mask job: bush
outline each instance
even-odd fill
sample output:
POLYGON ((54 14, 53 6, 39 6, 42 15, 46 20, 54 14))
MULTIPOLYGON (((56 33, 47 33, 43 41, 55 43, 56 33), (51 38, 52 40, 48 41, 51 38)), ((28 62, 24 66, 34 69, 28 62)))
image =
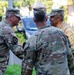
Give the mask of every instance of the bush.
POLYGON ((9 65, 6 70, 6 75, 21 75, 21 66, 17 65, 13 64, 15 65, 9 65))
MULTIPOLYGON (((12 65, 7 66, 6 73, 6 75, 21 75, 21 66, 16 64, 12 65)), ((35 69, 33 67, 33 74, 31 75, 36 75, 35 69)))

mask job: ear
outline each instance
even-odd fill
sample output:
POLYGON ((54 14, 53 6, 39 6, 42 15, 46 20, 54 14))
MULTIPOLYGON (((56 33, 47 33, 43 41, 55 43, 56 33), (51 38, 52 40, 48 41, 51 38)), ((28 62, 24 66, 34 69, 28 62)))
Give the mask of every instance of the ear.
POLYGON ((10 20, 14 19, 14 15, 10 15, 9 18, 10 20))
POLYGON ((58 16, 57 19, 60 20, 61 20, 61 16, 58 16))
POLYGON ((36 20, 37 19, 33 18, 33 21, 36 22, 36 20))
POLYGON ((46 22, 48 20, 48 16, 46 16, 46 22))
POLYGON ((7 18, 11 21, 13 20, 13 16, 11 15, 7 18))

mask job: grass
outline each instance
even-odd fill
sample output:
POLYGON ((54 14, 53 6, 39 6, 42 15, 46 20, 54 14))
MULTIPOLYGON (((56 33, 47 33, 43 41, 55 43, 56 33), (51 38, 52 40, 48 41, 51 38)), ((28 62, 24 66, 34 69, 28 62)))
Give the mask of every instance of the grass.
POLYGON ((15 64, 13 65, 9 65, 6 70, 6 75, 21 75, 21 66, 15 64))
POLYGON ((26 37, 25 33, 21 33, 17 31, 15 31, 16 34, 18 38, 18 42, 22 44, 27 40, 25 39, 26 37))
MULTIPOLYGON (((9 65, 6 70, 6 75, 21 75, 21 66, 16 64, 12 65, 9 65)), ((33 67, 33 74, 31 75, 36 75, 35 69, 33 67)))

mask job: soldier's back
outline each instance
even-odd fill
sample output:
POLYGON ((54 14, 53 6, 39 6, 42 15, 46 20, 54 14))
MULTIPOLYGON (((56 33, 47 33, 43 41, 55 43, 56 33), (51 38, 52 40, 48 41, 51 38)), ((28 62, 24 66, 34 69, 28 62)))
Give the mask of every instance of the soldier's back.
POLYGON ((68 61, 67 56, 67 49, 69 49, 69 47, 67 48, 66 49, 68 42, 67 38, 61 30, 57 28, 53 27, 49 27, 49 28, 40 29, 42 30, 37 33, 38 34, 37 39, 37 43, 36 44, 37 50, 36 48, 37 51, 35 52, 38 52, 38 56, 37 57, 38 61, 36 66, 37 74, 38 75, 70 75, 69 72, 68 63, 67 59, 68 61), (40 44, 40 48, 39 46, 40 44))

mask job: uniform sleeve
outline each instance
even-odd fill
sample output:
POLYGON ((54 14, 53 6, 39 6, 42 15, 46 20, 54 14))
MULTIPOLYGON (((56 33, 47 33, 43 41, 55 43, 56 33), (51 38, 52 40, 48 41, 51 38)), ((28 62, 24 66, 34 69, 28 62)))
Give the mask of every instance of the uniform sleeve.
POLYGON ((66 41, 67 45, 66 43, 67 47, 67 51, 68 55, 67 54, 68 59, 68 63, 70 71, 70 73, 73 68, 74 70, 74 58, 72 52, 72 50, 70 44, 69 39, 66 39, 67 43, 66 41))
POLYGON ((36 48, 37 50, 36 45, 36 36, 34 35, 32 35, 26 42, 24 49, 26 54, 25 54, 22 66, 22 75, 32 75, 33 67, 35 66, 36 60, 36 48))
POLYGON ((35 58, 35 54, 33 50, 32 52, 29 44, 30 43, 26 43, 25 48, 24 46, 24 50, 26 50, 26 56, 25 54, 24 59, 22 65, 22 75, 32 75, 32 72, 35 61, 34 63, 35 58))
POLYGON ((72 50, 72 53, 74 53, 74 32, 72 28, 70 27, 69 27, 65 29, 65 33, 68 37, 70 41, 72 50))
POLYGON ((68 55, 72 55, 72 51, 70 42, 68 37, 66 35, 66 43, 67 53, 68 55))
POLYGON ((19 45, 18 44, 18 40, 15 33, 14 33, 10 28, 8 32, 6 28, 6 31, 4 31, 4 40, 6 44, 6 45, 10 51, 11 49, 13 53, 21 59, 23 58, 24 49, 19 45))

